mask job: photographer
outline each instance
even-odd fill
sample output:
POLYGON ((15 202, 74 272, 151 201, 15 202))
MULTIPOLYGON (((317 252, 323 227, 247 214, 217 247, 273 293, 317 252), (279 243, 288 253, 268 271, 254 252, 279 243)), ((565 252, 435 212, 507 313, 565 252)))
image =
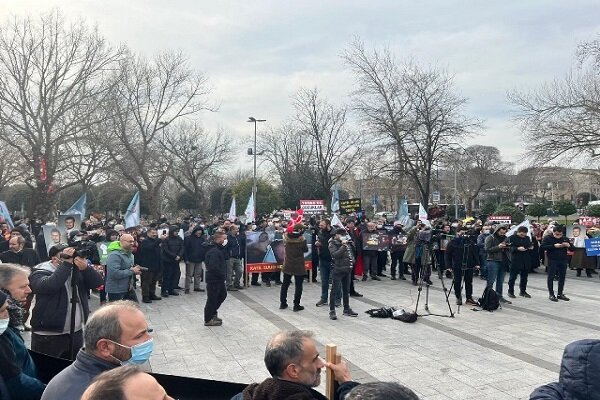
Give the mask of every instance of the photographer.
POLYGON ((90 312, 88 302, 87 292, 102 285, 102 277, 97 271, 88 266, 88 261, 84 258, 76 255, 76 249, 72 247, 65 248, 62 244, 51 247, 49 253, 50 260, 36 266, 29 278, 32 291, 36 298, 35 306, 32 311, 31 323, 32 327, 31 346, 32 350, 55 357, 69 359, 69 354, 71 309, 72 305, 71 298, 75 295, 77 299, 76 309, 75 328, 73 335, 74 348, 81 348, 83 344, 83 326, 90 312), (77 294, 72 293, 72 277, 76 267, 77 271, 77 294))
POLYGON ((479 257, 474 232, 468 232, 466 227, 460 226, 457 231, 457 236, 448 243, 445 256, 445 265, 452 268, 454 281, 453 282, 457 305, 462 305, 462 282, 464 274, 464 285, 467 305, 478 305, 472 298, 473 286, 473 271, 478 267, 479 261, 479 257))

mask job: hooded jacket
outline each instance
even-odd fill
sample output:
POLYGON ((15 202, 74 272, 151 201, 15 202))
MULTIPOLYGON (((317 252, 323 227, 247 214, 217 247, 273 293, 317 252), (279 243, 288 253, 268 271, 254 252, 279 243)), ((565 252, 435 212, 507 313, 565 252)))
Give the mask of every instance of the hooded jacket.
POLYGON ((0 375, 2 376, 11 398, 16 399, 30 400, 39 399, 45 388, 45 384, 39 380, 36 367, 21 336, 16 329, 9 327, 0 337, 0 375))
POLYGON ((169 237, 162 242, 161 247, 161 257, 162 261, 170 264, 177 263, 176 257, 179 257, 180 261, 184 256, 184 242, 178 234, 179 230, 177 226, 170 226, 169 231, 169 237))
POLYGON ((224 283, 226 279, 227 268, 226 263, 226 255, 227 249, 225 246, 219 245, 211 241, 204 244, 207 249, 205 257, 206 273, 206 282, 220 282, 224 283))
POLYGON ((487 256, 486 260, 489 261, 504 262, 508 261, 507 256, 508 247, 502 248, 498 245, 506 240, 506 236, 500 236, 497 231, 504 226, 500 225, 495 229, 493 234, 489 235, 485 240, 485 244, 484 246, 487 256))
POLYGON ((184 242, 184 258, 186 262, 195 263, 205 262, 206 246, 203 245, 206 241, 206 237, 204 235, 204 228, 198 225, 196 225, 193 229, 191 234, 185 237, 184 242), (202 231, 202 235, 199 237, 196 236, 196 232, 202 231))
POLYGON ((559 381, 541 386, 534 390, 530 397, 530 400, 577 400, 581 399, 592 400, 600 400, 600 340, 594 339, 585 339, 568 344, 564 351, 560 370, 559 381))
POLYGON ((282 271, 287 274, 292 275, 305 275, 304 253, 308 251, 308 247, 305 238, 301 232, 292 231, 291 233, 284 233, 285 258, 283 264, 282 271))

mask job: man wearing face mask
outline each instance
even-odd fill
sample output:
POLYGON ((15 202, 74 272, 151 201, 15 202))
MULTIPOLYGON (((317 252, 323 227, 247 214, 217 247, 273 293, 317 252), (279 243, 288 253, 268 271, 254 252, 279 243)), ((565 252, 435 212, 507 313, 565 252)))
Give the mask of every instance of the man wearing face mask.
POLYGON ((204 310, 204 326, 218 326, 222 325, 222 319, 218 318, 218 309, 227 297, 226 279, 227 275, 226 255, 227 251, 227 236, 225 232, 221 231, 216 231, 211 242, 205 244, 208 248, 205 255, 206 275, 206 285, 207 299, 204 310))
POLYGON ((126 364, 141 365, 147 362, 152 354, 154 343, 145 316, 136 304, 130 301, 116 301, 97 310, 90 317, 84 329, 84 336, 85 348, 80 350, 73 364, 62 371, 51 380, 43 394, 42 400, 79 399, 94 378, 104 372, 126 364))
POLYGON ((83 326, 90 312, 88 302, 88 291, 103 285, 102 276, 93 268, 89 267, 86 259, 79 257, 73 258, 75 249, 58 245, 50 248, 49 253, 50 260, 35 267, 30 277, 30 285, 33 293, 36 297, 36 302, 32 312, 31 323, 32 327, 31 348, 38 352, 60 358, 70 359, 69 348, 71 338, 70 334, 72 288, 73 270, 77 267, 77 281, 75 330, 73 336, 74 348, 79 350, 83 345, 83 326))
POLYGON ((24 301, 31 291, 28 285, 28 279, 29 271, 23 267, 12 264, 1 264, 0 269, 0 375, 6 386, 9 396, 14 399, 33 400, 40 399, 45 386, 38 378, 36 367, 27 349, 19 331, 11 326, 8 300, 9 296, 18 301, 24 301))

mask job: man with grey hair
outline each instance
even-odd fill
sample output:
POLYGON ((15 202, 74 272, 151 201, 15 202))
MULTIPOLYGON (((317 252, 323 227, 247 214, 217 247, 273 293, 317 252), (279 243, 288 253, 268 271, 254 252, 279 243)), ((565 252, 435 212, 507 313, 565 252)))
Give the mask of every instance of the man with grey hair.
POLYGON ((115 301, 95 311, 90 317, 84 329, 84 338, 85 348, 79 351, 75 361, 51 380, 43 394, 42 400, 79 399, 94 378, 101 373, 125 364, 133 364, 140 365, 148 361, 153 349, 153 340, 145 317, 137 304, 131 301, 115 301))
POLYGON ((326 400, 325 396, 313 389, 319 386, 321 381, 321 369, 325 367, 330 368, 334 373, 335 379, 341 384, 336 393, 335 399, 342 399, 358 383, 352 382, 350 373, 345 362, 338 364, 331 364, 321 358, 317 349, 312 331, 296 330, 294 331, 283 331, 275 334, 267 344, 264 360, 267 368, 272 377, 267 379, 260 384, 254 383, 245 388, 243 392, 235 396, 232 400, 252 400, 285 399, 290 398, 326 400))
POLYGON ((412 390, 407 387, 395 382, 372 382, 360 385, 351 390, 345 398, 345 400, 419 400, 419 398, 412 390))

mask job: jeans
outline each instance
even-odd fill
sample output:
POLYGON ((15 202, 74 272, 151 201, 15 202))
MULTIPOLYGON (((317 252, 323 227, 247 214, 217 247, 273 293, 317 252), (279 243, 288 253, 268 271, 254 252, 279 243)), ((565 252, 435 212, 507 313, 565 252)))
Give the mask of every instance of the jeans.
MULTIPOLYGON (((321 299, 323 302, 327 302, 329 289, 329 283, 331 275, 331 260, 319 259, 319 265, 321 276, 321 299)), ((336 294, 336 301, 339 301, 341 298, 341 287, 336 294)))
POLYGON ((227 291, 225 283, 220 281, 211 281, 206 283, 207 300, 205 305, 204 312, 204 318, 205 322, 209 322, 213 317, 217 316, 217 312, 219 308, 226 298, 227 296, 227 291))
POLYGON ((194 285, 194 289, 200 289, 200 284, 203 280, 203 262, 197 262, 195 263, 191 262, 186 262, 186 272, 185 287, 184 285, 185 290, 189 290, 191 286, 193 280, 194 285))
POLYGON ((303 289, 303 283, 305 276, 303 275, 292 275, 284 273, 283 280, 280 291, 280 304, 287 304, 287 297, 288 289, 291 283, 292 277, 293 276, 295 281, 294 298, 294 306, 299 306, 301 300, 303 289))
POLYGON ((486 260, 487 278, 487 284, 486 286, 491 288, 494 286, 494 282, 496 283, 495 290, 498 296, 502 298, 503 284, 505 272, 503 263, 496 261, 486 260))
POLYGON ((334 301, 334 293, 337 294, 341 289, 342 295, 344 311, 350 309, 349 302, 349 297, 351 274, 351 268, 346 268, 342 271, 334 270, 332 276, 332 281, 331 292, 329 302, 330 311, 335 311, 335 307, 336 303, 339 303, 339 299, 334 301))
POLYGON ((484 253, 480 253, 480 271, 481 275, 483 278, 487 278, 487 265, 486 254, 484 253))
POLYGON ((566 275, 567 263, 564 261, 550 260, 549 258, 548 262, 547 283, 548 290, 550 295, 554 295, 554 289, 553 284, 555 275, 559 274, 558 275, 558 295, 562 295, 563 293, 566 275))

